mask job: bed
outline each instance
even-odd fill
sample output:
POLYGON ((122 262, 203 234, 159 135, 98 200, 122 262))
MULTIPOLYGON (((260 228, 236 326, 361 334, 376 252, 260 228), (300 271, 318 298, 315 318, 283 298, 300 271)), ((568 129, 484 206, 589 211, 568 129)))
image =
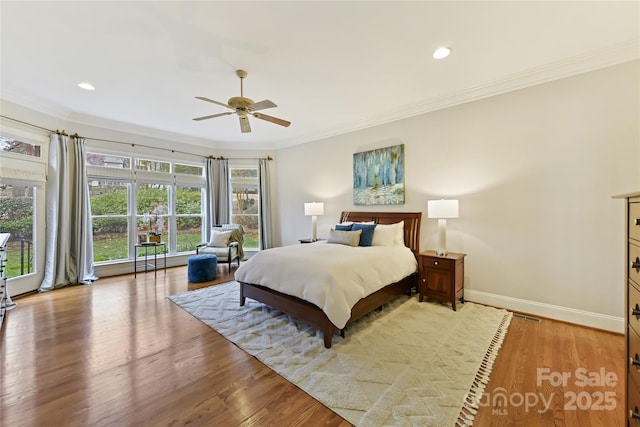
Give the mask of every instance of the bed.
MULTIPOLYGON (((416 267, 403 273, 392 282, 382 284, 375 290, 366 290, 365 295, 352 304, 345 321, 332 322, 329 315, 320 306, 300 297, 273 288, 285 288, 292 283, 283 283, 292 279, 287 269, 287 265, 272 269, 280 274, 282 287, 256 276, 257 261, 253 267, 250 258, 236 273, 236 279, 240 284, 240 306, 244 305, 247 297, 253 299, 290 315, 299 320, 316 328, 323 333, 324 347, 331 348, 333 334, 339 330, 344 337, 344 328, 350 323, 403 294, 409 293, 417 284, 417 264, 415 260, 419 251, 421 212, 345 212, 341 213, 340 222, 371 222, 388 225, 403 222, 404 245, 401 245, 403 250, 410 253, 416 267)), ((305 270, 313 271, 324 266, 315 267, 314 259, 321 258, 328 246, 342 246, 324 242, 317 242, 263 251, 259 255, 262 263, 273 258, 279 252, 295 250, 303 257, 309 252, 309 257, 304 259, 305 270)), ((298 261, 289 263, 289 265, 300 265, 298 261)), ((378 281, 377 278, 370 277, 370 282, 378 281)), ((376 250, 370 249, 371 255, 375 254, 376 250)), ((395 262, 390 259, 385 265, 395 262)))

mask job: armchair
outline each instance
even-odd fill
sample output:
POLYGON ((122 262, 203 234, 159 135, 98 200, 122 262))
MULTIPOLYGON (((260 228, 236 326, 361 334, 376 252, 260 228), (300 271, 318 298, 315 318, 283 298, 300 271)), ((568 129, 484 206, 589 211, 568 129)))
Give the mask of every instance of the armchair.
POLYGON ((196 254, 213 254, 217 256, 219 263, 226 262, 230 271, 232 262, 236 261, 239 266, 241 260, 244 256, 243 248, 244 238, 244 230, 241 224, 224 224, 213 226, 210 235, 209 241, 201 243, 196 246, 196 254))

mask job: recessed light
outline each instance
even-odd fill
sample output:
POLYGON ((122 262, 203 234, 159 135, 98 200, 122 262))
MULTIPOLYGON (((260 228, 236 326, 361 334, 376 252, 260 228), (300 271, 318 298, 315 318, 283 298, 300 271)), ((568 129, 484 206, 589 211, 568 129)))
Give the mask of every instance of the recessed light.
POLYGON ((440 47, 434 51, 433 56, 434 59, 442 59, 447 57, 451 53, 451 49, 447 47, 440 47))
POLYGON ((85 90, 91 91, 95 90, 95 87, 91 84, 87 82, 80 82, 79 84, 78 82, 78 87, 79 87, 85 90))

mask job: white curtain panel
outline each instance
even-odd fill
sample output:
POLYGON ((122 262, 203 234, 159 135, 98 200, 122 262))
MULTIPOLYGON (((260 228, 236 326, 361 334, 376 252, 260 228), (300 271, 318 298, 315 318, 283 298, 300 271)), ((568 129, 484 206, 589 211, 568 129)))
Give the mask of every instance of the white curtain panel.
POLYGON ((260 241, 260 249, 267 249, 273 247, 272 237, 271 214, 270 180, 269 167, 268 159, 260 159, 259 162, 258 176, 259 180, 259 195, 260 211, 259 219, 260 241))
POLYGON ((91 213, 88 183, 86 176, 85 151, 85 139, 73 138, 69 145, 69 137, 65 135, 52 134, 50 138, 47 191, 46 196, 47 203, 46 218, 47 224, 44 279, 39 289, 40 293, 73 284, 87 284, 98 278, 94 275, 93 262, 91 213))

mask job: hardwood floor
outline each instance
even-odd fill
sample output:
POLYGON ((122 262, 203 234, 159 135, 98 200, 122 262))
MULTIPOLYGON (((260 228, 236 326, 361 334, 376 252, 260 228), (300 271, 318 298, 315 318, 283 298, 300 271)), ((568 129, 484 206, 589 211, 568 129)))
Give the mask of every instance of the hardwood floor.
POLYGON ((543 319, 538 323, 514 317, 493 369, 490 380, 485 389, 488 398, 482 401, 494 403, 481 408, 475 420, 474 426, 579 426, 583 427, 626 426, 625 415, 625 353, 624 336, 547 319, 543 319), (501 394, 507 397, 507 403, 497 397, 501 394), (608 374, 601 375, 602 370, 608 374))
MULTIPOLYGON (((75 286, 47 293, 14 298, 19 307, 10 311, 0 332, 0 425, 15 426, 191 425, 224 426, 346 426, 350 424, 172 303, 164 297, 233 279, 221 265, 217 281, 198 284, 187 284, 185 267, 168 269, 154 280, 153 274, 129 275, 102 279, 89 286, 75 286)), ((514 318, 485 390, 491 401, 504 387, 508 405, 480 408, 474 426, 624 426, 624 340, 622 336, 547 320, 540 323, 514 318), (615 372, 618 380, 616 386, 600 385, 580 387, 575 374, 578 367, 590 372, 615 372), (548 380, 536 385, 537 368, 549 368, 548 374, 567 372, 571 374, 566 386, 553 386, 548 380), (551 408, 546 412, 541 401, 535 406, 520 405, 519 395, 533 403, 534 394, 552 400, 551 408), (595 409, 598 393, 606 394, 608 400, 600 402, 600 406, 616 406, 611 409, 595 409), (572 408, 572 393, 579 397, 572 408)))

